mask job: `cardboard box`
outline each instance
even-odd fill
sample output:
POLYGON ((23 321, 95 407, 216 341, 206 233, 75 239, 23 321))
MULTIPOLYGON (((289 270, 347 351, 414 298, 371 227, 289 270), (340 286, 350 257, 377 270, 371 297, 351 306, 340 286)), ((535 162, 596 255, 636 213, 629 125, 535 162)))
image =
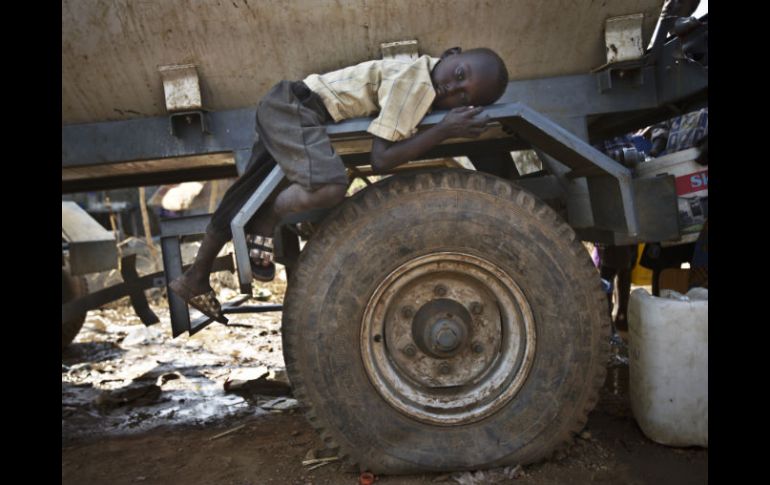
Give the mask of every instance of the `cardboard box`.
POLYGON ((690 269, 684 269, 668 268, 661 271, 659 278, 659 290, 670 289, 678 292, 682 294, 686 294, 688 290, 690 273, 690 269))
POLYGON ((680 151, 639 164, 635 170, 635 176, 639 178, 646 178, 664 175, 675 175, 678 200, 679 222, 680 232, 682 236, 679 240, 662 242, 664 246, 695 242, 708 216, 708 167, 701 165, 694 161, 700 153, 699 148, 692 148, 680 151))

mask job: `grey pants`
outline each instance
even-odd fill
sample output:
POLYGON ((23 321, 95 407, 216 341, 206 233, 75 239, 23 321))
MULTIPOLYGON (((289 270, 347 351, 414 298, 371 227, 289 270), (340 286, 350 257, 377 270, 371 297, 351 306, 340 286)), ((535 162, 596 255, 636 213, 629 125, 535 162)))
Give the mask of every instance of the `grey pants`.
POLYGON ((272 88, 259 103, 256 112, 256 138, 246 170, 224 195, 221 203, 213 215, 209 228, 223 239, 230 239, 232 235, 230 225, 233 218, 270 172, 277 162, 290 182, 296 183, 310 191, 329 184, 348 184, 347 174, 343 163, 332 147, 324 125, 332 120, 319 96, 313 92, 302 82, 281 81, 272 88))

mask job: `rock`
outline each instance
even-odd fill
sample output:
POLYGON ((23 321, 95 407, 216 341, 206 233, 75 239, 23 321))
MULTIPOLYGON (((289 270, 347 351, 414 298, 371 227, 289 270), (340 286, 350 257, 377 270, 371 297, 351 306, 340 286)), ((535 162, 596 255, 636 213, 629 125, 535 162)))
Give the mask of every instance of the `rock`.
POLYGON ((585 431, 580 434, 580 438, 584 440, 591 440, 592 438, 591 432, 585 431))
POLYGON ((273 369, 270 373, 269 379, 284 383, 287 385, 291 385, 289 380, 288 375, 285 369, 273 369))
POLYGON ((152 343, 160 343, 163 339, 163 333, 158 327, 147 327, 143 325, 141 326, 137 326, 128 332, 127 336, 123 340, 121 344, 124 347, 130 347, 142 345, 146 345, 152 343))

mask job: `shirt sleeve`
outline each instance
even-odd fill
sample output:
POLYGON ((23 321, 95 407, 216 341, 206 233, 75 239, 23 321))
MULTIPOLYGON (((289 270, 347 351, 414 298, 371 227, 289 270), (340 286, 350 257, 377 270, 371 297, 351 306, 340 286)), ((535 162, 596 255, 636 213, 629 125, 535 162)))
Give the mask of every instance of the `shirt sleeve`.
POLYGON ((429 110, 435 97, 435 92, 430 81, 429 71, 421 71, 416 76, 417 66, 413 65, 392 79, 384 79, 381 83, 377 93, 381 109, 379 114, 370 124, 367 130, 371 134, 390 141, 399 141, 412 136, 416 132, 416 128, 429 110))

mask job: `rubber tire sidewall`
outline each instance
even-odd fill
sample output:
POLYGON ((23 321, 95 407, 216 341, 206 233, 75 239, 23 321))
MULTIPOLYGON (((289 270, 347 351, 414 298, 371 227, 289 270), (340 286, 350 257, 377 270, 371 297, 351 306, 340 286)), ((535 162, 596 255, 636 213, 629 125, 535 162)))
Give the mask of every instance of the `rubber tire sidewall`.
MULTIPOLYGON (((72 276, 69 272, 69 267, 62 267, 62 304, 66 303, 70 301, 88 294, 87 283, 85 277, 81 276, 72 276)), ((87 312, 83 312, 68 320, 62 322, 62 351, 72 342, 79 332, 83 325, 86 318, 87 312)))
POLYGON ((544 458, 584 426, 587 413, 595 404, 605 373, 609 320, 599 278, 589 256, 572 231, 551 209, 523 190, 497 178, 470 171, 447 170, 433 173, 390 178, 359 193, 336 211, 304 249, 286 295, 283 330, 287 368, 297 396, 308 408, 308 416, 329 446, 340 446, 363 469, 391 473, 472 469, 531 462, 544 458), (514 279, 529 302, 535 318, 536 352, 532 368, 522 388, 500 411, 478 422, 456 426, 429 425, 404 415, 386 403, 373 386, 363 367, 360 346, 361 319, 368 300, 384 277, 400 265, 416 257, 441 251, 460 251, 490 260, 514 279))

